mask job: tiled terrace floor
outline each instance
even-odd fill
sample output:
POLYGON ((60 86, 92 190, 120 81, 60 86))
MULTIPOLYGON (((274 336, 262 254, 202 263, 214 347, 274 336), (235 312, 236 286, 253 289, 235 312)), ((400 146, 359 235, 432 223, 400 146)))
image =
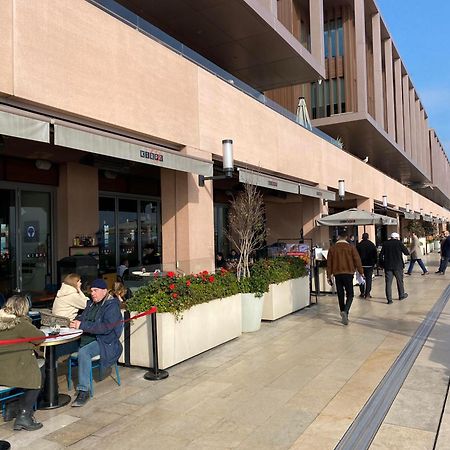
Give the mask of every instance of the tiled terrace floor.
MULTIPOLYGON (((111 378, 96 385, 95 398, 82 408, 65 407, 57 410, 36 412, 36 417, 45 424, 41 430, 33 432, 13 432, 11 423, 0 424, 0 439, 7 439, 14 449, 24 448, 36 450, 69 448, 74 449, 297 449, 333 449, 428 312, 449 284, 450 271, 444 276, 434 275, 438 258, 433 254, 429 259, 431 275, 424 277, 417 272, 405 280, 409 299, 387 306, 384 296, 384 277, 374 279, 373 298, 369 301, 355 298, 348 328, 340 323, 336 296, 320 296, 318 304, 272 323, 265 322, 259 332, 250 333, 170 369, 167 380, 154 382, 143 380, 144 369, 121 367, 122 387, 117 386, 111 378)), ((372 444, 372 449, 433 449, 449 383, 450 353, 450 301, 440 317, 395 400, 372 444)), ((450 449, 450 406, 444 412, 436 449, 450 449)), ((60 377, 61 392, 67 392, 66 378, 60 377)))

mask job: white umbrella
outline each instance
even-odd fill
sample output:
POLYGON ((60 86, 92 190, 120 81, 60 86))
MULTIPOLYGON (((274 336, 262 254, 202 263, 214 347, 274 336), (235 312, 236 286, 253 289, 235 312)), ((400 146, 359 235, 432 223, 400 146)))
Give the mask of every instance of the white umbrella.
POLYGON ((306 103, 304 97, 299 97, 299 99, 296 114, 298 123, 304 127, 312 131, 312 127, 308 112, 306 103))
POLYGON ((397 225, 397 219, 391 217, 353 208, 348 210, 328 216, 316 221, 319 225, 330 226, 360 225, 397 225))

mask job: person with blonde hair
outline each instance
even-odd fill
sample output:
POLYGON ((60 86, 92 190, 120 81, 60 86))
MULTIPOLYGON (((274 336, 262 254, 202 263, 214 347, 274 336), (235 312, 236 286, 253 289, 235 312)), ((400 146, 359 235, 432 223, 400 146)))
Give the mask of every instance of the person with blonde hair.
POLYGON ((42 377, 36 357, 33 351, 45 338, 45 334, 34 326, 28 317, 29 305, 28 301, 24 296, 14 295, 8 299, 5 305, 0 311, 0 340, 11 340, 23 338, 37 338, 29 342, 14 343, 0 346, 0 385, 24 389, 24 393, 18 400, 7 404, 4 420, 8 421, 16 418, 14 425, 14 430, 23 430, 32 431, 42 428, 42 424, 36 421, 33 415, 33 407, 37 400, 42 382, 42 377))
POLYGON ((116 281, 118 282, 114 282, 113 288, 109 291, 110 295, 114 296, 115 297, 121 302, 125 302, 127 298, 128 290, 124 285, 123 283, 116 281))
POLYGON ((52 314, 55 315, 66 317, 71 320, 75 319, 79 310, 85 309, 88 298, 83 293, 81 290, 81 276, 72 272, 65 277, 53 303, 52 314))

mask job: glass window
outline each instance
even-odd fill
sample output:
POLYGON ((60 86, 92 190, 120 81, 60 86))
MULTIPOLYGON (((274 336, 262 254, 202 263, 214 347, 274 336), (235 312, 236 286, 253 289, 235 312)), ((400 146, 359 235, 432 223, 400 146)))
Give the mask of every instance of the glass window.
POLYGON ((344 37, 342 20, 340 17, 338 20, 337 18, 337 22, 338 42, 338 54, 339 56, 343 56, 344 54, 344 37))
POLYGON ((312 114, 312 118, 315 119, 317 118, 317 83, 315 82, 313 83, 311 83, 311 100, 312 114))
POLYGON ((329 23, 325 22, 324 27, 324 44, 325 58, 328 58, 329 54, 328 49, 328 24, 329 23))
POLYGON ((139 262, 138 251, 138 226, 137 201, 130 199, 119 199, 118 221, 119 239, 119 244, 120 260, 128 258, 130 267, 137 266, 139 262))
POLYGON ((99 199, 99 230, 97 238, 99 246, 99 260, 100 270, 105 273, 110 272, 116 272, 116 250, 115 205, 115 198, 101 197, 99 199))
POLYGON ((142 257, 141 261, 143 265, 150 265, 161 264, 161 246, 159 212, 159 203, 155 201, 146 201, 142 200, 140 203, 140 211, 141 253, 142 257))
POLYGON ((333 89, 333 112, 334 114, 338 114, 338 95, 337 84, 337 80, 335 77, 332 81, 333 89))
POLYGON ((16 267, 16 215, 15 190, 0 189, 0 293, 7 297, 12 291, 18 287, 16 267))
POLYGON ((330 27, 331 45, 331 56, 334 57, 336 56, 336 36, 335 21, 331 21, 330 23, 330 27))
POLYGON ((343 113, 347 112, 346 111, 346 105, 345 86, 345 81, 343 77, 340 77, 339 79, 340 85, 341 111, 343 113))
POLYGON ((329 80, 324 80, 322 84, 323 84, 324 88, 325 111, 325 113, 328 118, 331 114, 330 103, 330 84, 329 80))

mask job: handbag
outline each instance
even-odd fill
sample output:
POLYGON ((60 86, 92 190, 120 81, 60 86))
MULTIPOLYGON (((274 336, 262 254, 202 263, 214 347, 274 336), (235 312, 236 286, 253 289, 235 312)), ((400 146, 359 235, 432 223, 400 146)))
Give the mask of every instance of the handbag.
POLYGON ((358 272, 355 272, 355 274, 356 280, 358 285, 364 285, 366 281, 364 277, 358 272))

